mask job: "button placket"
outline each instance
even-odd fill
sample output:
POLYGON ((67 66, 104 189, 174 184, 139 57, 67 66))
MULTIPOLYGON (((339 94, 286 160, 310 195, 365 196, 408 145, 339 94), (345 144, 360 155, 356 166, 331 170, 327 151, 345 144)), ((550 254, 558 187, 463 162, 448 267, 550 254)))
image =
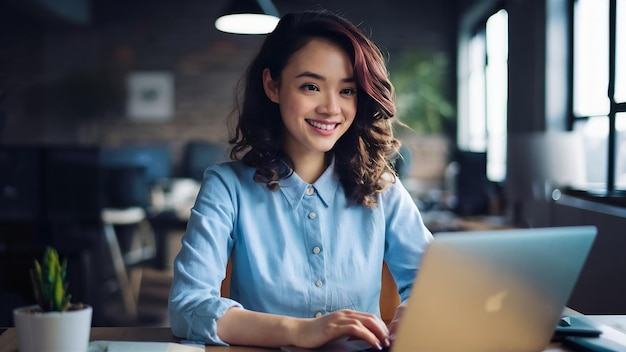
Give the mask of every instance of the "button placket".
POLYGON ((326 307, 328 306, 327 297, 328 293, 326 287, 325 266, 326 266, 323 249, 323 242, 320 224, 320 219, 318 211, 320 206, 314 186, 308 185, 305 190, 301 205, 303 209, 305 232, 304 230, 305 241, 308 251, 307 255, 310 267, 311 292, 310 311, 311 316, 319 317, 323 315, 326 307))

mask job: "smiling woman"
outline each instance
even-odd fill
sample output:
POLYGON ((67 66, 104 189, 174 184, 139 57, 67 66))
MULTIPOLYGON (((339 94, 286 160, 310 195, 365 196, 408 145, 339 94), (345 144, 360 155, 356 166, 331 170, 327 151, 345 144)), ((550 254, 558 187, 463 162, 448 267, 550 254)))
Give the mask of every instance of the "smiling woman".
POLYGON ((328 165, 329 160, 325 160, 325 153, 331 150, 338 140, 348 129, 354 120, 357 108, 356 85, 353 78, 353 70, 349 57, 342 48, 327 40, 313 39, 294 54, 283 71, 279 81, 272 79, 269 69, 263 70, 263 81, 266 94, 271 101, 279 105, 282 121, 285 127, 284 140, 284 151, 294 164, 294 171, 306 182, 313 183, 322 173, 328 165))
MULTIPOLYGON (((368 206, 374 205, 373 198, 389 184, 389 180, 380 178, 385 173, 394 174, 389 162, 398 155, 399 142, 393 135, 392 124, 395 120, 394 88, 388 78, 388 73, 383 56, 378 47, 357 28, 345 19, 328 12, 323 13, 310 11, 301 16, 285 15, 274 32, 265 41, 259 53, 249 66, 242 91, 240 110, 235 111, 233 117, 238 118, 235 136, 231 141, 234 145, 231 156, 238 158, 243 155, 242 160, 257 169, 254 177, 260 182, 266 183, 269 189, 277 190, 277 181, 291 173, 293 160, 276 156, 284 153, 283 142, 284 137, 281 113, 281 104, 277 104, 266 95, 264 81, 268 80, 264 71, 268 70, 272 81, 277 82, 285 79, 283 69, 290 67, 295 54, 313 39, 326 41, 341 49, 348 58, 352 73, 350 76, 340 76, 336 78, 353 80, 357 89, 357 113, 353 124, 337 142, 333 148, 342 152, 332 154, 340 167, 337 171, 343 186, 354 200, 368 206), (282 167, 285 162, 291 167, 286 169, 282 167)), ((315 63, 315 69, 322 67, 321 63, 315 63)))
MULTIPOLYGON (((383 263, 392 274, 401 300, 407 301, 421 257, 433 237, 424 225, 417 207, 392 168, 400 144, 393 134, 394 112, 393 87, 388 79, 384 60, 378 48, 352 24, 341 17, 325 11, 286 14, 266 40, 246 72, 237 109, 231 117, 238 119, 231 142, 231 161, 207 168, 176 259, 169 308, 170 325, 175 336, 215 344, 233 344, 277 347, 289 345, 314 349, 342 336, 358 337, 377 349, 390 345, 396 322, 392 320, 388 328, 381 318, 380 304, 383 263), (220 289, 229 260, 231 264, 230 298, 220 297, 220 289)), ((400 303, 395 312, 399 312, 406 306, 400 303)))

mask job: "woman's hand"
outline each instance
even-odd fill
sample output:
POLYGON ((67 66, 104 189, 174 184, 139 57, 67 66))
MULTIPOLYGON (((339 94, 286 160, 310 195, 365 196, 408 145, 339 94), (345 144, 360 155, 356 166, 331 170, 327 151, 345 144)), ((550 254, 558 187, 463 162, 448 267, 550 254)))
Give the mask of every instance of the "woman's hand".
POLYGON ((393 341, 397 332, 398 325, 401 318, 405 310, 408 303, 408 300, 406 300, 400 304, 396 309, 394 316, 388 326, 390 338, 393 341))
POLYGON ((227 310, 225 314, 217 321, 217 333, 222 340, 229 344, 270 347, 278 347, 290 345, 303 348, 316 348, 339 338, 346 337, 363 340, 375 348, 387 347, 390 345, 389 332, 384 322, 375 315, 351 310, 340 310, 318 318, 300 318, 250 311, 236 306, 227 310))
POLYGON ((390 345, 389 332, 384 323, 379 318, 372 314, 349 310, 340 310, 318 318, 300 320, 296 330, 292 344, 298 347, 307 348, 314 348, 319 347, 333 340, 347 336, 351 338, 360 339, 365 341, 375 348, 381 349, 390 345))

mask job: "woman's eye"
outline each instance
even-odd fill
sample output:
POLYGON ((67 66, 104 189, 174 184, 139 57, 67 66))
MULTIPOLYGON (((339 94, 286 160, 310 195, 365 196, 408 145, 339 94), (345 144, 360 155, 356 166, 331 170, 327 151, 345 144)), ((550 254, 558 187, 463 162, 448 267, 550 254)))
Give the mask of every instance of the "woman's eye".
POLYGON ((352 88, 346 88, 341 91, 341 94, 348 95, 355 95, 356 93, 356 89, 352 88))
POLYGON ((303 89, 307 91, 319 91, 319 89, 316 85, 312 84, 306 84, 302 86, 302 90, 303 89))

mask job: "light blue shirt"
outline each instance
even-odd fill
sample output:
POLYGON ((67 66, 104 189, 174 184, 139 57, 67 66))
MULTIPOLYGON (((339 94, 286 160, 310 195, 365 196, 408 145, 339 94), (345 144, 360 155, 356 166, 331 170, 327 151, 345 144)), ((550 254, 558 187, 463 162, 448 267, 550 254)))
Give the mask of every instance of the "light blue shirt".
POLYGON ((379 315, 382 264, 385 260, 395 280, 402 300, 407 299, 423 253, 433 236, 423 223, 416 205, 399 180, 379 195, 376 207, 372 208, 349 203, 332 164, 314 184, 305 183, 296 173, 280 182, 280 189, 274 192, 253 180, 255 170, 237 161, 213 166, 206 171, 202 185, 191 213, 181 249, 174 261, 174 277, 169 300, 169 320, 174 335, 191 340, 214 344, 226 344, 217 335, 216 321, 231 307, 236 306, 255 311, 310 318, 341 309, 351 309, 379 315), (220 289, 229 257, 232 261, 230 299, 220 297, 220 289))

